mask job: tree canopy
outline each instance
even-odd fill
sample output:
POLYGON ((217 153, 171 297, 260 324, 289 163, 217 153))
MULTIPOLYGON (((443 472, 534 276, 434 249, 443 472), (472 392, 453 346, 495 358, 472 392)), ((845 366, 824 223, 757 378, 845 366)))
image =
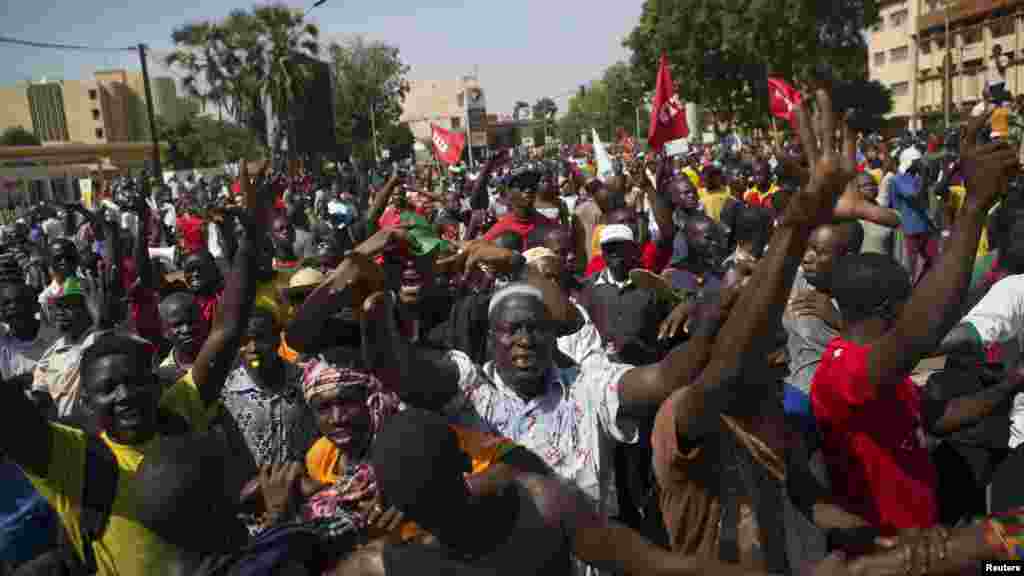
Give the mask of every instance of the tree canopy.
POLYGON ((168 150, 165 156, 165 166, 169 166, 176 170, 183 170, 218 166, 244 158, 258 157, 262 155, 263 147, 252 131, 238 124, 195 114, 189 114, 180 121, 172 125, 162 117, 157 116, 157 129, 160 140, 168 143, 168 150))
POLYGON ((40 139, 32 132, 21 126, 13 126, 5 129, 0 135, 0 146, 36 146, 41 145, 40 139))
MULTIPOLYGON (((184 72, 183 84, 188 92, 223 109, 253 131, 265 143, 270 142, 266 105, 270 105, 276 115, 284 114, 311 75, 309 67, 293 58, 297 54, 315 58, 319 53, 319 30, 315 25, 305 22, 302 12, 281 4, 256 5, 251 11, 237 10, 221 21, 204 21, 183 25, 172 32, 172 40, 176 48, 166 59, 166 64, 184 72)), ((289 122, 281 122, 280 129, 287 130, 289 122)))
POLYGON ((337 141, 344 146, 350 146, 356 157, 365 160, 373 158, 372 128, 371 123, 375 125, 378 136, 378 147, 381 151, 387 147, 406 143, 408 126, 403 131, 398 125, 402 110, 402 104, 410 86, 406 79, 409 67, 402 61, 398 47, 383 42, 373 41, 358 36, 342 43, 331 43, 327 49, 336 80, 335 104, 337 141))
POLYGON ((866 76, 867 50, 863 31, 879 21, 878 0, 645 0, 639 21, 624 43, 632 52, 631 63, 644 90, 653 90, 660 54, 667 54, 676 88, 682 99, 699 103, 723 121, 752 126, 763 125, 767 120, 766 77, 770 74, 789 79, 807 79, 819 62, 830 62, 834 76, 844 80, 864 80, 866 76))
POLYGON ((589 139, 591 128, 595 128, 604 142, 611 142, 615 140, 620 128, 632 135, 636 130, 636 114, 639 107, 641 133, 645 133, 645 122, 649 116, 648 107, 644 99, 644 83, 636 71, 629 63, 617 62, 605 70, 601 79, 583 88, 579 94, 570 97, 567 113, 562 118, 559 124, 559 130, 563 143, 579 142, 580 135, 586 135, 589 139))

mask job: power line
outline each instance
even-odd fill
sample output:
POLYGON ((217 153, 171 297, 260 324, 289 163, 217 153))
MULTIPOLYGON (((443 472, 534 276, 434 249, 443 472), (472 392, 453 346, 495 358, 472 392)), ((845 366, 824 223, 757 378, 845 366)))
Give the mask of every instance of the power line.
POLYGON ((125 52, 138 50, 137 46, 122 48, 100 47, 96 47, 80 45, 64 44, 41 42, 22 40, 4 36, 0 36, 0 44, 9 44, 26 46, 40 48, 47 48, 65 50, 90 51, 99 52, 125 52))

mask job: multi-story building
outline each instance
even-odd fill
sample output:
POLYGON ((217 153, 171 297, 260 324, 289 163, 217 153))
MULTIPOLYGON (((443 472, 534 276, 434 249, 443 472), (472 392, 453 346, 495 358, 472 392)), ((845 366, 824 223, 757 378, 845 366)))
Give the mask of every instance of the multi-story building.
MULTIPOLYGON (((0 88, 0 131, 9 127, 20 126, 35 133, 46 144, 74 143, 93 144, 112 142, 142 141, 150 138, 149 122, 145 102, 145 90, 141 73, 122 70, 98 71, 91 80, 43 80, 0 88)), ((172 78, 150 78, 155 113, 171 123, 177 122, 191 111, 199 111, 195 101, 178 96, 172 78)))
POLYGON ((1021 48, 1024 43, 1024 0, 883 0, 880 4, 881 22, 868 33, 869 77, 892 88, 894 103, 891 117, 895 124, 917 128, 941 125, 944 113, 943 97, 949 95, 952 120, 963 116, 982 99, 988 67, 993 65, 993 47, 999 45, 1008 58, 1007 89, 1014 95, 1024 93, 1021 48), (946 77, 944 61, 948 56, 950 63, 948 88, 944 89, 946 77))
POLYGON ((898 124, 908 124, 914 115, 914 99, 917 88, 914 81, 914 69, 917 52, 913 40, 917 15, 917 5, 920 0, 883 0, 879 2, 880 21, 868 34, 868 60, 869 79, 878 81, 892 90, 893 100, 892 119, 898 124))
POLYGON ((942 118, 944 73, 943 61, 947 54, 951 60, 949 93, 952 115, 965 116, 982 98, 988 67, 994 66, 993 48, 999 44, 1004 55, 1008 55, 1007 88, 1014 95, 1024 92, 1024 81, 1021 77, 1021 49, 1024 42, 1024 0, 965 0, 945 2, 941 0, 918 0, 923 5, 917 24, 917 38, 919 61, 917 73, 919 114, 925 120, 942 118))
MULTIPOLYGON (((470 110, 478 110, 484 112, 483 100, 483 91, 477 78, 471 75, 449 80, 414 80, 409 82, 409 88, 403 104, 403 111, 399 121, 408 123, 417 140, 431 140, 431 123, 445 129, 458 132, 465 132, 470 110)), ((482 146, 486 144, 487 121, 485 113, 481 113, 472 129, 477 140, 473 145, 482 146)))

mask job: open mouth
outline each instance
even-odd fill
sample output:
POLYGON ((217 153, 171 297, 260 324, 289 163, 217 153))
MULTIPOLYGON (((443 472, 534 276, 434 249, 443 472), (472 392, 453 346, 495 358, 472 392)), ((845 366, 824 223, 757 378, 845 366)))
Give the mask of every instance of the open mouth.
POLYGON ((137 426, 141 421, 141 412, 137 407, 134 406, 116 410, 115 415, 119 424, 126 427, 137 426))
POLYGON ((530 370, 536 367, 538 359, 536 354, 531 352, 514 353, 511 357, 511 362, 514 367, 523 370, 530 370))

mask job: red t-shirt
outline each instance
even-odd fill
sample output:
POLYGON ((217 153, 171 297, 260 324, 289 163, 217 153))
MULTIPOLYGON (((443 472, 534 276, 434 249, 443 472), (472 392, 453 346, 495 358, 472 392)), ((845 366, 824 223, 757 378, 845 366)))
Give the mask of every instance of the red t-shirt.
POLYGON ((524 242, 529 233, 538 225, 545 225, 558 226, 558 222, 554 220, 549 219, 538 213, 534 212, 528 220, 523 220, 511 213, 505 215, 496 222, 486 233, 484 237, 487 241, 492 241, 500 235, 508 231, 513 231, 519 234, 523 238, 524 242))
POLYGON ((178 216, 176 223, 178 231, 181 235, 184 241, 184 247, 190 253, 201 251, 204 247, 202 232, 203 221, 199 217, 188 215, 178 216))
POLYGON ((874 396, 868 378, 868 356, 870 348, 836 338, 828 344, 811 384, 811 402, 823 442, 823 451, 832 485, 832 492, 847 510, 884 529, 900 529, 931 526, 939 521, 936 495, 937 475, 927 450, 921 421, 920 397, 915 385, 908 376, 895 388, 895 395, 874 396))
MULTIPOLYGON (((654 242, 647 241, 642 248, 640 268, 644 269, 656 274, 660 274, 668 264, 672 255, 672 251, 670 245, 660 249, 654 242)), ((589 277, 606 269, 606 262, 602 254, 596 254, 588 263, 585 269, 584 277, 589 277)))

